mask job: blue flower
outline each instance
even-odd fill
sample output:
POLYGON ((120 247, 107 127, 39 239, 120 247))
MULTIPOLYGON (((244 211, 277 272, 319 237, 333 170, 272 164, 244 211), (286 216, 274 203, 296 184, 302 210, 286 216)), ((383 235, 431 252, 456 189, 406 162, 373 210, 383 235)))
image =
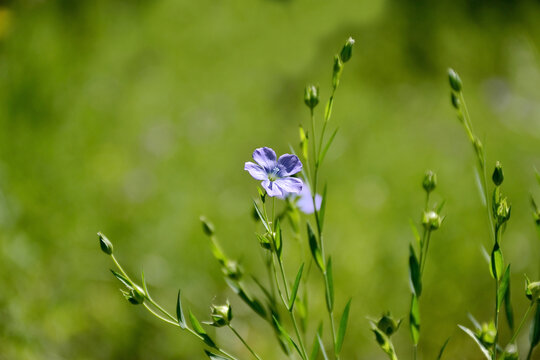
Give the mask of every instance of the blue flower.
POLYGON ((278 196, 283 197, 290 193, 299 195, 303 187, 303 183, 301 179, 290 176, 300 172, 302 168, 302 163, 296 155, 284 154, 277 159, 276 154, 270 147, 257 148, 253 153, 253 158, 256 163, 246 161, 244 170, 248 171, 253 178, 262 181, 262 186, 270 197, 278 196))
MULTIPOLYGON (((302 190, 296 203, 297 207, 305 214, 312 214, 315 210, 313 202, 312 194, 310 189, 308 186, 304 186, 302 190)), ((318 212, 319 211, 322 203, 322 196, 319 194, 315 194, 315 204, 318 212)))

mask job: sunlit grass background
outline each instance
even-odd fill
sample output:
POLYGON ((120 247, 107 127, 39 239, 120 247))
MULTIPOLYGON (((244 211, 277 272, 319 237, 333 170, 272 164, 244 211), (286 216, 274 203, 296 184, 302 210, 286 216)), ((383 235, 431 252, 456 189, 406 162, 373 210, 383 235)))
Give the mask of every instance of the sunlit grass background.
MULTIPOLYGON (((444 226, 434 236, 427 265, 422 303, 422 358, 434 358, 445 338, 452 336, 446 358, 480 358, 474 344, 455 325, 466 324, 468 311, 484 322, 492 316, 492 282, 480 248, 489 244, 486 218, 474 180, 473 153, 449 103, 446 69, 450 65, 460 73, 473 122, 486 147, 489 168, 499 159, 506 169, 504 187, 512 203, 512 217, 502 246, 513 271, 513 299, 519 316, 524 311, 523 272, 537 280, 540 276, 540 240, 536 237, 528 203, 529 192, 540 194, 534 179, 534 167, 540 169, 540 5, 532 1, 324 1, 320 0, 190 1, 70 1, 2 1, 0 21, 0 359, 203 359, 200 345, 174 328, 159 324, 145 312, 125 302, 108 270, 113 265, 99 250, 96 231, 103 231, 115 244, 116 255, 136 274, 144 269, 156 298, 173 308, 178 287, 200 318, 205 318, 211 301, 232 298, 238 328, 266 359, 282 358, 267 326, 244 308, 226 287, 198 223, 200 213, 214 220, 220 239, 231 256, 241 257, 248 270, 263 275, 251 213, 256 184, 242 168, 255 147, 270 146, 282 153, 298 143, 297 127, 310 115, 301 100, 305 83, 320 83, 323 99, 329 95, 332 57, 349 35, 357 39, 353 57, 347 64, 336 99, 332 125, 341 127, 322 173, 329 185, 326 243, 334 258, 337 306, 340 310, 350 295, 354 299, 344 353, 346 359, 384 359, 372 338, 366 318, 390 310, 400 318, 408 312, 407 250, 411 235, 408 219, 418 220, 423 206, 422 175, 428 167, 438 173, 437 197, 446 199, 444 226)), ((406 328, 402 328, 394 340, 400 359, 410 359, 412 352, 406 328)), ((224 332, 217 338, 246 359, 246 352, 224 332)))

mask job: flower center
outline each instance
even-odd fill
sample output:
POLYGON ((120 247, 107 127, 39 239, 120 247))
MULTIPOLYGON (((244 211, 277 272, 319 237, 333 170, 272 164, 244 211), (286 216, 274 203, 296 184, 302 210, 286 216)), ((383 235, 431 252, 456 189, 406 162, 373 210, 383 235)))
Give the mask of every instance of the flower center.
POLYGON ((274 181, 280 178, 280 176, 278 174, 280 170, 276 165, 268 174, 268 178, 270 181, 274 181))

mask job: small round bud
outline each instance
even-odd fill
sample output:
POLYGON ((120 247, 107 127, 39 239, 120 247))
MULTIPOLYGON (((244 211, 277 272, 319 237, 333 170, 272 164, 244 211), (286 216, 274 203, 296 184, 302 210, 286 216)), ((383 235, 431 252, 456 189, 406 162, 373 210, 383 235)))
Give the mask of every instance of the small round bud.
POLYGON ((462 82, 459 76, 454 70, 450 68, 448 71, 449 82, 451 87, 454 91, 459 92, 462 90, 462 82))
POLYGON ((135 284, 135 288, 131 288, 129 292, 124 292, 124 295, 129 302, 134 305, 139 305, 144 303, 146 296, 142 289, 136 285, 135 284))
POLYGON ((340 56, 342 62, 345 63, 350 60, 350 59, 352 55, 352 49, 355 42, 355 40, 351 37, 349 37, 345 43, 341 51, 340 56))
POLYGON ((108 255, 112 255, 113 251, 113 246, 111 242, 101 233, 99 231, 98 235, 100 243, 101 250, 108 255))
POLYGON ((511 206, 507 203, 507 198, 503 198, 498 204, 496 212, 496 216, 497 222, 500 226, 501 225, 506 222, 510 219, 511 211, 511 206))
POLYGON ((460 101, 459 99, 453 91, 451 94, 451 101, 452 105, 455 109, 459 109, 460 107, 460 101))
POLYGON ((422 184, 423 187, 426 192, 429 193, 435 189, 437 184, 437 177, 435 173, 430 170, 428 170, 425 175, 422 184))
POLYGON ((497 160, 495 167, 492 177, 493 182, 496 186, 500 186, 503 183, 504 177, 502 166, 500 162, 498 161, 497 160))
POLYGON ((232 319, 232 310, 230 305, 228 302, 224 305, 212 305, 211 308, 212 325, 216 327, 221 327, 227 325, 229 325, 232 319))
POLYGON ((540 300, 540 281, 535 281, 537 282, 532 282, 527 285, 527 287, 526 291, 529 296, 530 299, 533 300, 537 301, 540 300))
POLYGON ((319 89, 317 86, 313 85, 308 85, 305 87, 304 100, 305 104, 311 109, 315 108, 318 105, 319 101, 319 89))
POLYGON ((390 336, 395 333, 398 329, 402 321, 396 322, 389 313, 386 314, 383 314, 382 316, 377 323, 377 328, 387 335, 388 336, 390 336))
POLYGON ((497 330, 493 322, 488 323, 484 323, 481 325, 481 329, 477 330, 477 336, 479 340, 484 346, 488 347, 494 344, 497 333, 497 330))
POLYGON ((424 212, 422 222, 425 228, 429 230, 437 230, 440 226, 442 222, 442 220, 439 214, 438 214, 434 211, 427 211, 429 212, 424 212))
POLYGON ((201 221, 204 233, 208 236, 213 236, 215 231, 214 232, 214 227, 212 223, 207 220, 206 217, 202 216, 200 217, 200 221, 201 221))

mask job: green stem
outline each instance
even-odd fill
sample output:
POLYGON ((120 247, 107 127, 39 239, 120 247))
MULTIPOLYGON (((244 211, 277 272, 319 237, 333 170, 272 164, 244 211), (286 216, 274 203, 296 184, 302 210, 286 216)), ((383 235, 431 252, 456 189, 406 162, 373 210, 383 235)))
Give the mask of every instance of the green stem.
POLYGON ((531 302, 518 327, 514 333, 512 337, 509 342, 510 344, 514 343, 524 324, 530 312, 534 306, 535 301, 531 301, 531 302))
POLYGON ((239 339, 251 353, 256 359, 261 360, 261 359, 247 343, 239 333, 229 324, 228 326, 239 339))
POLYGON ((526 360, 530 360, 533 352, 534 348, 532 345, 531 343, 531 345, 528 352, 526 360))

